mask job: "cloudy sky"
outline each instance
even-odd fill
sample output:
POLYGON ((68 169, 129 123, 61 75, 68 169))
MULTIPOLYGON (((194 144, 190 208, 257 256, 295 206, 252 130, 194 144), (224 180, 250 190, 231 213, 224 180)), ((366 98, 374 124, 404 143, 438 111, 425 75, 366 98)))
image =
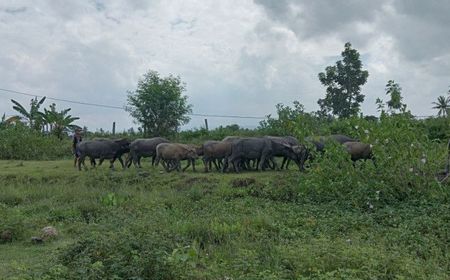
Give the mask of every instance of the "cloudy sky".
MULTIPOLYGON (((384 98, 384 88, 387 81, 393 79, 403 87, 404 100, 415 115, 435 115, 431 102, 447 92, 450 80, 450 0, 392 0, 379 1, 347 0, 343 1, 325 0, 308 1, 280 0, 168 1, 115 1, 111 0, 61 1, 40 1, 2 0, 0 6, 0 88, 85 102, 122 106, 126 104, 126 91, 135 89, 138 79, 149 69, 156 70, 163 75, 178 74, 187 85, 187 95, 195 113, 204 114, 263 116, 273 113, 277 103, 291 104, 294 100, 300 101, 309 112, 318 110, 317 100, 326 94, 317 77, 318 73, 338 60, 345 43, 349 41, 361 54, 364 66, 369 72, 368 82, 362 90, 366 97, 362 107, 364 114, 376 114, 376 97, 384 98)), ((60 108, 72 107, 72 114, 82 117, 78 124, 85 125, 94 130, 98 128, 110 129, 112 121, 116 121, 119 131, 134 125, 131 118, 125 111, 56 102, 60 108)), ((0 112, 12 115, 10 98, 28 104, 30 97, 0 91, 0 112)), ((211 127, 236 123, 246 126, 256 126, 259 120, 208 118, 211 127)), ((204 121, 202 117, 193 117, 187 128, 200 127, 204 121)))

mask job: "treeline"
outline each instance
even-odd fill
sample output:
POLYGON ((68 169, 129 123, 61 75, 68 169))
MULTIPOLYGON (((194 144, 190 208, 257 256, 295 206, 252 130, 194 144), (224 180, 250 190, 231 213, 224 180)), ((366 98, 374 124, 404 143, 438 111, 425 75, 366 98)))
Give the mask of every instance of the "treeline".
MULTIPOLYGON (((227 136, 233 135, 246 137, 267 135, 280 136, 293 135, 301 141, 308 136, 336 134, 344 134, 375 145, 388 139, 396 141, 400 147, 411 144, 415 141, 422 143, 445 143, 450 137, 450 119, 446 117, 429 118, 420 120, 407 113, 397 114, 382 113, 380 117, 366 116, 343 118, 321 117, 315 114, 304 112, 297 102, 293 107, 277 104, 277 116, 268 116, 254 129, 241 128, 237 124, 219 127, 209 130, 202 128, 183 131, 172 134, 168 137, 171 141, 178 142, 199 144, 207 140, 220 140, 227 136)), ((71 157, 71 145, 69 136, 65 136, 61 140, 55 135, 36 130, 21 123, 9 123, 1 122, 0 127, 0 159, 41 160, 67 158, 71 157)), ((126 138, 130 140, 145 137, 143 132, 131 130, 113 134, 109 132, 101 131, 91 132, 85 128, 83 132, 83 139, 106 138, 126 138)))

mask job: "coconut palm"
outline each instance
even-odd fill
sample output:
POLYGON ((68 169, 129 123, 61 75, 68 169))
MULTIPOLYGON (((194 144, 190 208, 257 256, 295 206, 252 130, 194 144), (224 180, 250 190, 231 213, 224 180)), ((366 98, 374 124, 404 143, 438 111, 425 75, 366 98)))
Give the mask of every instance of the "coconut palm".
POLYGON ((437 100, 437 102, 432 102, 432 104, 437 105, 431 108, 436 109, 438 109, 438 116, 441 117, 441 116, 444 117, 449 116, 450 110, 450 96, 444 97, 446 96, 439 96, 437 100))
POLYGON ((39 111, 40 107, 44 102, 46 98, 46 97, 41 98, 39 101, 36 96, 34 99, 31 99, 29 111, 22 106, 21 104, 11 98, 11 102, 14 104, 13 109, 19 113, 21 114, 21 118, 26 120, 26 121, 30 127, 36 130, 41 130, 44 122, 43 115, 43 113, 39 111))

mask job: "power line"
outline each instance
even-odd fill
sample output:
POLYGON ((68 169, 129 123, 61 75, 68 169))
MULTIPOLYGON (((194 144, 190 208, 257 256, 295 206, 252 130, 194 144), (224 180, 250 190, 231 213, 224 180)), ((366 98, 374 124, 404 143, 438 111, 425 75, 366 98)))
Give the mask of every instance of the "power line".
POLYGON ((117 106, 100 104, 84 102, 77 101, 65 99, 56 98, 40 95, 26 93, 13 90, 6 89, 0 88, 1 91, 3 91, 17 94, 34 97, 46 97, 46 99, 57 101, 65 102, 70 103, 82 105, 94 106, 107 108, 116 109, 120 109, 124 110, 126 108, 117 106))
MULTIPOLYGON (((0 92, 1 91, 33 97, 46 97, 46 99, 57 101, 64 102, 81 105, 100 107, 112 109, 116 109, 125 110, 125 107, 123 106, 108 105, 95 103, 84 102, 66 99, 57 98, 46 96, 27 93, 8 89, 0 88, 0 92)), ((250 116, 232 115, 223 115, 207 114, 192 113, 186 115, 202 117, 223 118, 230 118, 251 119, 265 119, 265 117, 250 116)))

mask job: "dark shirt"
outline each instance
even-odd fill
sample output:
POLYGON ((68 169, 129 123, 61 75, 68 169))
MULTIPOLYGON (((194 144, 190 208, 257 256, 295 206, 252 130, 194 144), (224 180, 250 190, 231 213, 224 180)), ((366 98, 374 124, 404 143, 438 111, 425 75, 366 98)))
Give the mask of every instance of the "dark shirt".
POLYGON ((74 135, 73 138, 73 149, 76 150, 76 145, 80 142, 82 142, 82 138, 81 135, 74 135))

